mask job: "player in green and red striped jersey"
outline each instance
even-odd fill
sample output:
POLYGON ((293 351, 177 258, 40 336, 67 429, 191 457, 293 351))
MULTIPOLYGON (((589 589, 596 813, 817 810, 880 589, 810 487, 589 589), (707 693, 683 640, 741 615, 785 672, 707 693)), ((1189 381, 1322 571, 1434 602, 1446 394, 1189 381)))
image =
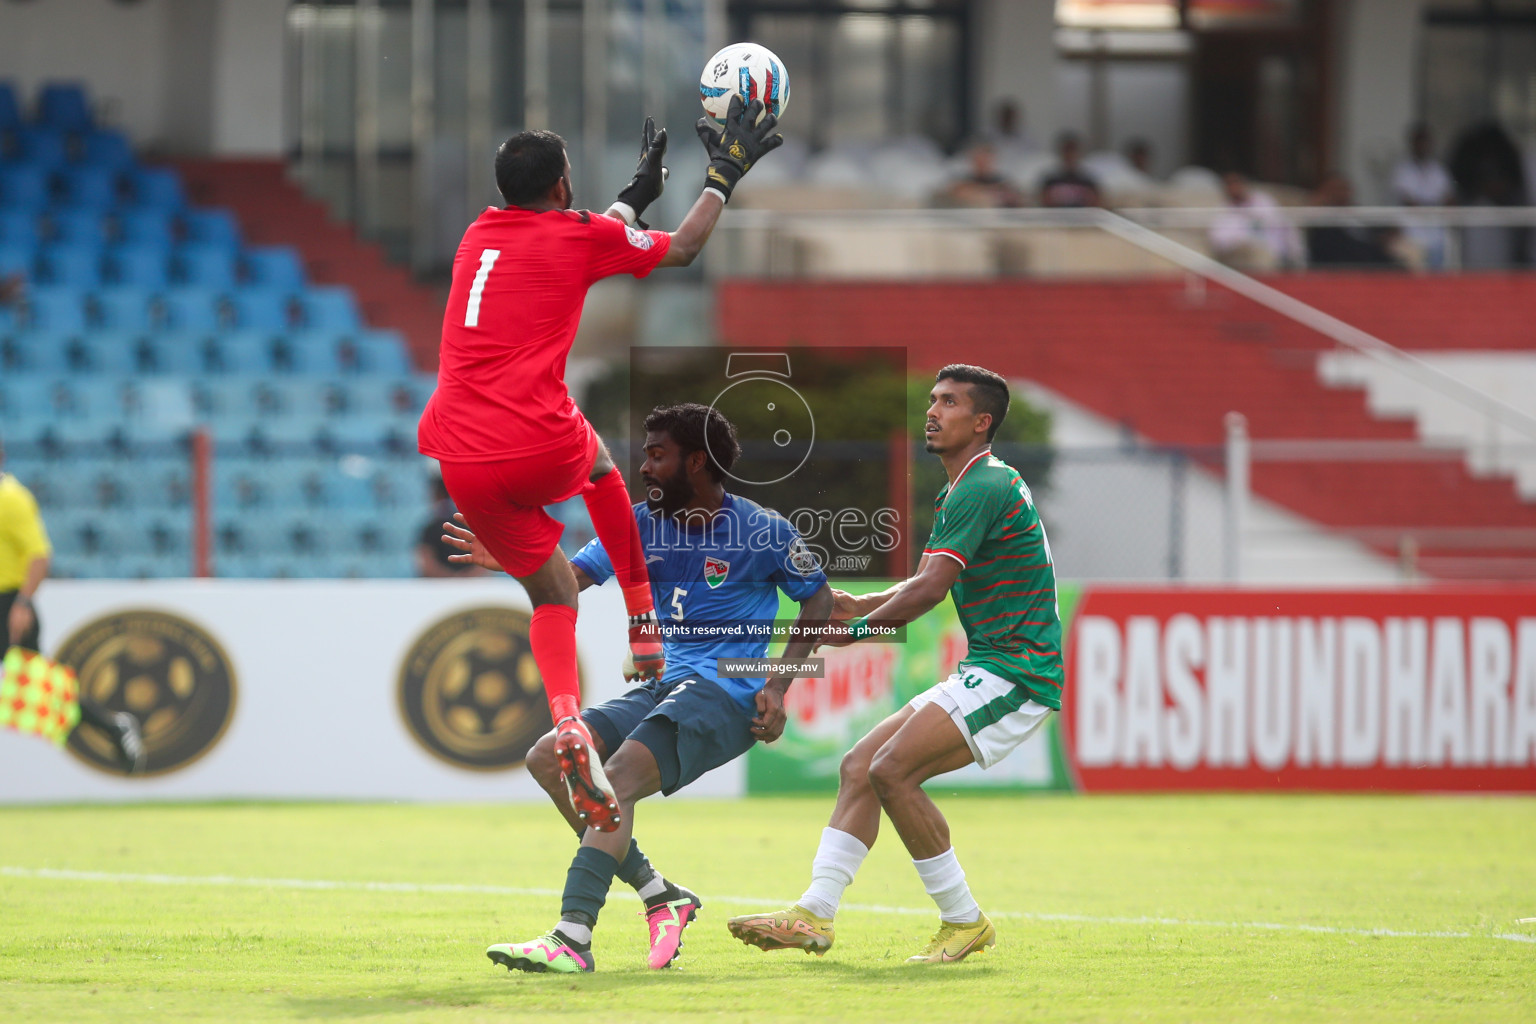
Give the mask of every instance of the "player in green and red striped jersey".
POLYGON ((957 363, 939 371, 931 394, 925 431, 926 450, 939 455, 950 481, 935 501, 935 525, 915 576, 883 592, 859 597, 836 592, 835 618, 849 620, 851 640, 879 639, 879 629, 911 623, 951 594, 968 640, 969 651, 952 676, 921 694, 870 732, 843 760, 837 803, 814 858, 811 887, 789 910, 735 917, 727 925, 741 941, 766 949, 797 948, 822 954, 832 945, 835 909, 877 836, 882 809, 897 829, 940 913, 941 926, 926 948, 909 958, 908 963, 949 963, 995 944, 995 929, 973 898, 952 847, 946 820, 920 786, 927 780, 974 762, 989 769, 1037 730, 1060 706, 1063 678, 1060 622, 1050 547, 1027 485, 1015 470, 991 454, 991 441, 1007 412, 1010 391, 1002 376, 981 368, 957 363))

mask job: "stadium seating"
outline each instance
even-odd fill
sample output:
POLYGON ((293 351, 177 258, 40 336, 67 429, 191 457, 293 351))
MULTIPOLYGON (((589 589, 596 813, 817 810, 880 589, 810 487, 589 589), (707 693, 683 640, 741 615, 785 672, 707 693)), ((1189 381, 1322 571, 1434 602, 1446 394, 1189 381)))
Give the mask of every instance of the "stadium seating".
POLYGON ((55 573, 66 576, 179 576, 191 572, 192 478, 187 432, 200 426, 214 442, 212 496, 215 570, 225 576, 383 576, 412 574, 411 549, 427 499, 421 459, 414 452, 414 425, 434 381, 415 372, 398 333, 369 329, 350 289, 311 285, 298 251, 286 246, 246 247, 240 223, 229 210, 189 205, 177 171, 140 165, 123 134, 96 126, 89 97, 78 85, 57 82, 40 90, 30 121, 13 88, 0 82, 0 275, 26 278, 22 302, 0 309, 0 432, 7 446, 7 467, 37 494, 56 548, 55 573))

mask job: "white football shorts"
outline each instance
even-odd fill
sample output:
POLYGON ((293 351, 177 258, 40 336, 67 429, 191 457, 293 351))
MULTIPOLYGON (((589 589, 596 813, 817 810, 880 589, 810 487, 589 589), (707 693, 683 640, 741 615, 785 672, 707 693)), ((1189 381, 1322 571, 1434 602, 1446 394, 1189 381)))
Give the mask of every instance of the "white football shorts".
POLYGON ((984 769, 992 767, 1032 735, 1050 718, 1054 710, 1030 699, 1024 689, 984 669, 964 665, 945 680, 913 698, 908 704, 915 711, 930 703, 937 705, 948 713, 965 738, 978 764, 984 769))

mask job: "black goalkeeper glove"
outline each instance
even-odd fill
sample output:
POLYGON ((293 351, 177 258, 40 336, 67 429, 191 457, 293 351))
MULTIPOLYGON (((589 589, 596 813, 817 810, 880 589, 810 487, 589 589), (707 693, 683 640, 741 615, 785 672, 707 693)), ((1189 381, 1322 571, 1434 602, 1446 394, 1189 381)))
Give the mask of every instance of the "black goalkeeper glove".
POLYGON ((644 228, 648 226, 639 219, 646 208, 662 194, 669 171, 663 164, 667 144, 667 134, 665 129, 656 129, 653 117, 647 116, 642 139, 642 149, 635 174, 630 183, 618 194, 617 203, 628 207, 633 213, 633 222, 644 228))
POLYGON ((731 98, 723 130, 717 131, 708 118, 701 118, 696 125, 697 132, 710 157, 705 187, 716 189, 727 203, 736 184, 762 156, 784 144, 783 136, 775 132, 777 120, 771 113, 762 117, 764 106, 761 100, 755 99, 745 105, 738 93, 731 98))

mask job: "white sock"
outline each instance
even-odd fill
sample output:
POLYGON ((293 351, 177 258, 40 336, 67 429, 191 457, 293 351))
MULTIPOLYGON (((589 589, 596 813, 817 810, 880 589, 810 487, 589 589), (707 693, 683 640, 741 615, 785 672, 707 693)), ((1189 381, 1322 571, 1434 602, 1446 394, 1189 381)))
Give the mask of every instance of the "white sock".
POLYGON ((823 832, 813 863, 813 877, 809 888, 797 902, 802 907, 819 917, 832 918, 835 914, 844 891, 852 882, 869 850, 862 842, 850 834, 827 826, 823 832))
POLYGON ((973 923, 980 919, 980 910, 965 881, 965 874, 956 857, 954 850, 950 848, 938 856, 923 860, 914 860, 913 864, 924 884, 926 891, 939 907, 942 921, 953 923, 973 923))
POLYGON ((637 894, 643 902, 647 903, 652 899, 665 891, 667 886, 666 880, 658 871, 647 884, 637 889, 637 894))
POLYGON ((590 945, 592 938, 592 928, 578 922, 562 919, 555 928, 568 939, 578 944, 590 945))

